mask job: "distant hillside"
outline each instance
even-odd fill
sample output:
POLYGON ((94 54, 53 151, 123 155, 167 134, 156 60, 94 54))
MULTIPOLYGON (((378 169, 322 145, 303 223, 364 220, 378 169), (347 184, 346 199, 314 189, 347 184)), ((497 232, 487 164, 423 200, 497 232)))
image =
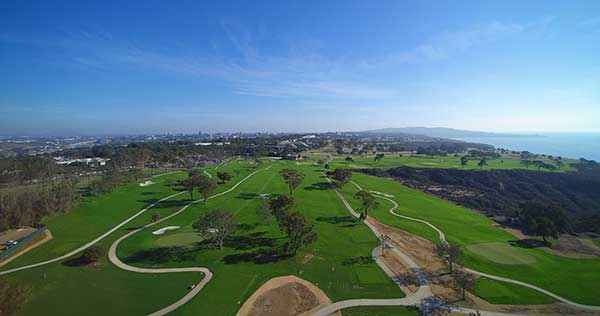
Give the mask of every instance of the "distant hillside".
POLYGON ((592 171, 558 173, 523 170, 470 170, 398 167, 389 170, 375 169, 365 169, 360 171, 373 175, 393 178, 408 186, 430 193, 464 206, 483 212, 491 216, 500 215, 512 217, 519 211, 519 205, 524 202, 536 200, 558 204, 565 209, 573 225, 573 229, 578 232, 591 231, 600 233, 600 173, 592 171))
POLYGON ((455 138, 478 137, 515 137, 524 136, 530 137, 533 135, 520 135, 514 134, 494 133, 478 131, 473 131, 439 127, 406 127, 402 128, 388 128, 364 131, 361 133, 374 134, 404 134, 421 135, 438 138, 455 138))

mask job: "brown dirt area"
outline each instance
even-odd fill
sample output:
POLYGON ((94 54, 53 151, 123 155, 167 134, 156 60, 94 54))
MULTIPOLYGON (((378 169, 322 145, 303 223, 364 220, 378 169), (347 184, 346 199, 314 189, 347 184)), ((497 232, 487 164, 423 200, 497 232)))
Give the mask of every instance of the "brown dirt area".
MULTIPOLYGON (((600 248, 594 245, 591 240, 585 239, 581 239, 569 234, 561 234, 558 239, 552 239, 552 243, 551 247, 539 247, 549 254, 571 258, 581 259, 596 258, 600 258, 600 248)), ((529 239, 542 239, 540 238, 523 234, 520 230, 505 227, 501 227, 520 240, 529 239)))
MULTIPOLYGON (((323 306, 331 303, 331 301, 323 291, 313 284, 305 280, 292 275, 273 278, 264 284, 250 296, 237 313, 236 316, 295 316, 309 313, 323 306)), ((333 315, 342 315, 338 313, 333 315)))
MULTIPOLYGON (((577 309, 561 303, 556 303, 544 305, 500 305, 492 304, 468 292, 465 301, 461 300, 460 293, 455 287, 446 267, 435 253, 435 245, 430 241, 418 236, 409 233, 403 230, 382 224, 369 217, 368 220, 371 224, 375 225, 379 231, 391 238, 391 242, 396 247, 409 256, 421 267, 426 275, 431 287, 432 292, 444 301, 464 307, 482 310, 504 312, 543 315, 600 315, 600 312, 593 313, 577 309)), ((400 274, 405 273, 409 271, 402 261, 390 251, 387 251, 382 259, 388 268, 395 273, 400 274)), ((416 290, 416 285, 407 287, 412 291, 416 290)))

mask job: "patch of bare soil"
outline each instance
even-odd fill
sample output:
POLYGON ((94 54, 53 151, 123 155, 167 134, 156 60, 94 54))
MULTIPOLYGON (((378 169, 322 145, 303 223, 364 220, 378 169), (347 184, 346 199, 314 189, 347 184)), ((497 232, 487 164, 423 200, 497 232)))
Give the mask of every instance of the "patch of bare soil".
MULTIPOLYGON (((456 290, 444 264, 435 252, 435 244, 426 239, 409 233, 403 230, 385 225, 369 217, 368 221, 375 226, 381 233, 390 237, 390 242, 401 251, 411 257, 422 269, 430 283, 431 290, 437 296, 449 302, 457 300, 460 296, 460 292, 456 290)), ((403 274, 411 271, 404 266, 402 260, 388 250, 383 258, 384 263, 396 274, 403 274)), ((417 290, 415 285, 407 287, 412 291, 417 290)))
POLYGON ((578 309, 562 303, 557 303, 541 305, 509 305, 491 304, 484 300, 468 292, 466 299, 462 301, 453 302, 453 304, 463 307, 480 310, 522 314, 540 315, 549 316, 569 315, 580 316, 600 316, 600 312, 596 312, 578 309))
MULTIPOLYGON (((435 245, 430 241, 418 236, 413 235, 403 230, 385 225, 369 217, 368 221, 384 234, 390 237, 390 242, 413 259, 423 270, 426 275, 433 293, 444 301, 463 307, 481 310, 538 315, 573 315, 600 316, 600 312, 592 313, 574 308, 565 304, 557 303, 542 305, 500 305, 492 304, 472 294, 467 292, 465 300, 461 299, 461 294, 440 258, 435 253, 435 245)), ((382 259, 388 268, 398 275, 411 271, 390 251, 386 251, 382 259)), ((415 290, 417 286, 408 286, 411 291, 415 290)))
POLYGON ((310 312, 332 302, 321 289, 307 281, 294 276, 283 276, 274 278, 265 283, 254 293, 250 297, 242 306, 236 315, 239 316, 295 316, 310 312))
MULTIPOLYGON (((600 257, 600 248, 596 247, 591 241, 581 239, 569 234, 561 234, 558 239, 552 240, 552 245, 549 247, 539 247, 548 253, 559 256, 579 259, 594 258, 600 257)), ((517 229, 502 227, 504 229, 520 240, 525 240, 542 239, 537 237, 526 235, 517 229)))

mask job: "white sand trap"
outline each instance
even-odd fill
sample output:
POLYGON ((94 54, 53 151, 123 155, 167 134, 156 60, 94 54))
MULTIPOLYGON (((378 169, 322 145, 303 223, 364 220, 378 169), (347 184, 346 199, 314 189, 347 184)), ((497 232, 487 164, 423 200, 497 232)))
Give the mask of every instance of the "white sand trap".
POLYGON ((269 194, 262 194, 258 195, 258 198, 262 199, 266 199, 270 198, 271 195, 269 194))
POLYGON ((393 195, 392 195, 384 193, 378 191, 374 191, 372 190, 369 192, 376 194, 386 197, 391 198, 395 196, 393 195))
POLYGON ((145 182, 138 184, 142 187, 150 186, 151 185, 155 183, 149 180, 146 181, 145 182))
POLYGON ((152 234, 157 235, 161 235, 165 233, 166 231, 179 229, 181 227, 179 226, 166 226, 168 227, 164 227, 153 232, 152 234))

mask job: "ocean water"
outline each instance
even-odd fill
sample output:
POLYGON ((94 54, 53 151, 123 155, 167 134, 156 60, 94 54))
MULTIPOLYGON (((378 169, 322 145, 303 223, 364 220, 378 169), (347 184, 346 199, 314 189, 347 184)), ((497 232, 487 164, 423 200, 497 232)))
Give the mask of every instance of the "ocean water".
POLYGON ((511 150, 524 151, 528 151, 537 154, 546 154, 568 158, 582 158, 600 161, 600 133, 536 133, 540 136, 523 136, 513 137, 509 136, 495 137, 474 137, 460 138, 464 141, 482 143, 493 145, 497 148, 503 148, 511 150))

